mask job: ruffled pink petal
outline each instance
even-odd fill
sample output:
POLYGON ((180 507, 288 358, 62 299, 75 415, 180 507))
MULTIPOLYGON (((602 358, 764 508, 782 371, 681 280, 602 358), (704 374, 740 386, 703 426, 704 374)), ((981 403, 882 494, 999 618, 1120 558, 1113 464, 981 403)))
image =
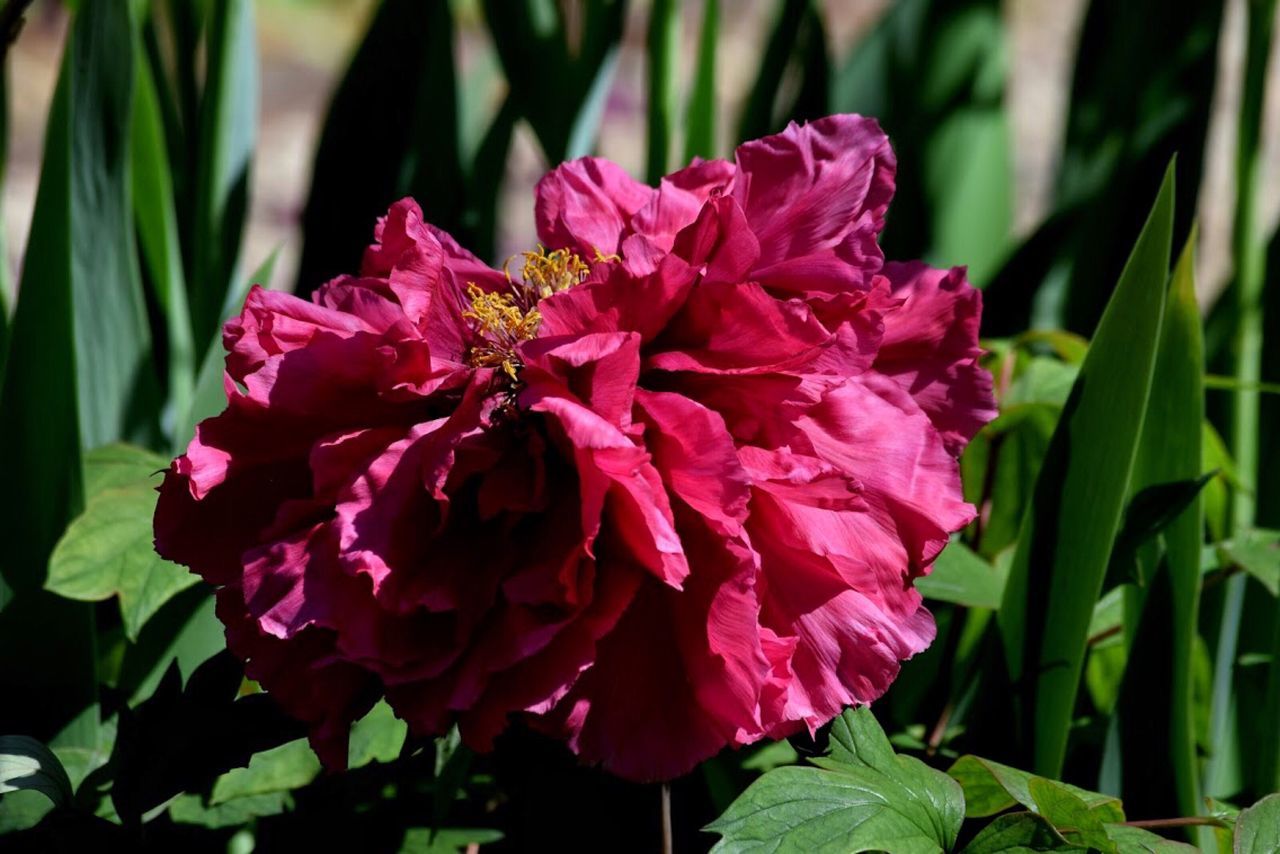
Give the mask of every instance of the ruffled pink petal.
POLYGON ((743 209, 761 247, 760 265, 764 268, 781 261, 835 249, 854 231, 881 232, 886 210, 893 193, 896 162, 888 140, 875 121, 855 115, 836 115, 801 125, 791 124, 782 133, 740 145, 736 151, 737 173, 732 193, 743 209))
POLYGON ((990 374, 979 366, 979 330, 983 296, 966 281, 964 269, 937 270, 919 262, 887 264, 884 269, 894 296, 903 300, 901 307, 884 315, 884 340, 874 366, 877 371, 891 377, 910 394, 942 433, 950 452, 957 457, 972 436, 996 415, 990 374))
POLYGON ((646 361, 646 367, 653 370, 702 372, 721 374, 778 372, 797 368, 811 361, 832 341, 832 337, 805 304, 799 301, 781 302, 770 297, 757 285, 701 282, 691 293, 683 309, 654 346, 655 351, 646 361))
POLYGON ((568 248, 586 260, 594 259, 597 252, 607 255, 617 253, 625 230, 632 216, 649 202, 657 191, 634 180, 619 166, 602 158, 587 157, 561 164, 541 179, 536 188, 536 205, 535 212, 538 234, 543 243, 555 249, 568 248))

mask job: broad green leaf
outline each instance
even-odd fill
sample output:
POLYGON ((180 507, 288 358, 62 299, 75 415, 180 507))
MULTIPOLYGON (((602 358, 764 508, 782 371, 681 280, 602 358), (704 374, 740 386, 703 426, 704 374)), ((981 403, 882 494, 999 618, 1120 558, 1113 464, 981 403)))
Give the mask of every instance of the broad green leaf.
POLYGON ((133 202, 133 211, 141 254, 147 273, 147 281, 164 318, 164 332, 167 337, 169 406, 173 413, 187 411, 194 381, 194 353, 173 187, 163 123, 157 92, 146 53, 139 44, 136 51, 137 82, 130 141, 133 202))
POLYGON ((799 755, 793 746, 786 739, 774 742, 767 743, 742 761, 741 765, 742 769, 765 772, 778 767, 797 764, 799 755))
POLYGON ((55 805, 68 805, 72 797, 71 782, 62 764, 50 749, 33 738, 21 735, 0 735, 0 795, 21 790, 29 790, 41 792, 55 805))
POLYGON ((679 80, 680 32, 680 10, 675 0, 654 0, 648 15, 647 62, 648 79, 647 152, 646 181, 655 187, 662 177, 668 172, 677 120, 679 80))
POLYGON ((1274 596, 1280 595, 1280 532, 1254 529, 1243 532, 1233 539, 1218 546, 1220 558, 1224 564, 1237 566, 1256 579, 1274 596))
POLYGON ((243 825, 256 818, 280 814, 293 806, 292 798, 287 791, 277 791, 264 794, 246 796, 215 805, 206 805, 198 794, 180 794, 169 804, 168 812, 173 821, 180 824, 190 824, 216 829, 243 825))
POLYGON ((703 13, 694 73, 686 109, 684 162, 690 162, 696 157, 707 159, 715 157, 717 153, 716 130, 716 59, 719 28, 720 0, 704 0, 703 13))
POLYGON ((1120 854, 1193 854, 1198 851, 1196 847, 1169 839, 1139 827, 1114 824, 1106 824, 1104 828, 1106 835, 1117 847, 1120 854))
POLYGON ((998 816, 989 824, 962 850, 961 854, 1028 854, 1041 851, 1084 852, 1084 848, 1070 845, 1047 820, 1033 812, 1017 812, 998 816))
POLYGON ((171 596, 197 583, 198 579, 182 567, 165 561, 154 552, 152 523, 156 501, 157 473, 167 468, 167 460, 143 449, 117 445, 101 449, 104 473, 96 473, 99 451, 92 451, 85 457, 86 483, 96 490, 89 493, 85 511, 71 523, 51 554, 46 589, 77 601, 98 601, 117 596, 127 638, 136 640, 143 625, 171 596))
POLYGON ((24 731, 56 744, 97 747, 96 676, 93 657, 92 608, 43 592, 49 554, 65 526, 84 506, 80 450, 120 439, 155 439, 158 395, 136 258, 131 214, 128 137, 134 77, 134 30, 127 5, 109 0, 85 0, 75 16, 47 124, 43 163, 0 403, 0 446, 7 490, 0 502, 0 535, 7 544, 0 569, 18 601, 0 615, 0 666, 9 684, 42 686, 0 709, 0 731, 24 731), (75 721, 74 730, 54 738, 75 721))
POLYGON ((928 575, 916 579, 915 586, 926 598, 965 605, 966 607, 995 609, 999 607, 1002 598, 1005 578, 1000 569, 984 560, 961 542, 955 541, 948 545, 935 560, 928 575))
POLYGON ((1236 828, 1233 843, 1233 854, 1273 854, 1280 849, 1280 794, 1272 794, 1262 799, 1247 809, 1241 811, 1236 821, 1236 828))
POLYGON ((1199 759, 1196 753, 1192 676, 1193 647, 1199 621, 1200 557, 1204 524, 1200 493, 1212 475, 1201 476, 1204 399, 1202 381, 1204 366, 1200 315, 1194 290, 1194 228, 1172 274, 1146 418, 1131 486, 1132 498, 1115 553, 1128 552, 1131 560, 1145 538, 1158 531, 1159 555, 1144 573, 1143 585, 1128 593, 1131 625, 1136 622, 1117 709, 1122 794, 1131 812, 1141 815, 1193 814, 1200 808, 1199 759), (1138 509, 1143 496, 1162 496, 1138 509))
POLYGON ((1020 746, 1036 771, 1054 777, 1060 774, 1083 664, 1092 605, 1098 599, 1127 495, 1149 397, 1164 310, 1172 224, 1174 180, 1171 164, 1149 219, 1131 255, 1097 331, 1045 457, 1022 531, 999 617, 1011 682, 1019 687, 1013 698, 1027 742, 1020 746))
POLYGON ((1110 813, 1109 805, 1101 805, 1097 808, 1091 808, 1084 800, 1061 783, 1039 777, 1032 777, 1028 783, 1028 790, 1036 804, 1036 811, 1071 841, 1080 843, 1103 854, 1119 854, 1116 845, 1107 835, 1103 823, 1103 813, 1110 813))
POLYGON ((498 830, 482 828, 442 828, 435 830, 424 828, 412 828, 406 831, 400 850, 404 854, 452 854, 469 849, 473 846, 480 846, 501 841, 504 835, 498 830))
POLYGON ((350 768, 357 768, 373 762, 391 762, 399 756, 407 731, 407 725, 396 717, 385 701, 379 701, 366 716, 352 726, 349 743, 348 764, 350 768))
POLYGON ((284 791, 302 787, 311 782, 321 771, 320 762, 305 739, 299 739, 254 755, 247 767, 234 769, 222 775, 215 783, 208 803, 213 806, 235 799, 284 791))
MULTIPOLYGON (((977 818, 994 815, 1019 804, 1033 810, 1039 809, 1029 786, 1035 775, 981 757, 966 755, 957 760, 947 772, 960 784, 964 792, 966 817, 977 818)), ((1085 790, 1066 784, 1059 784, 1087 805, 1089 809, 1099 812, 1109 821, 1123 820, 1123 813, 1118 798, 1085 790)))
POLYGON ((192 253, 193 263, 190 299, 196 354, 202 354, 211 343, 216 348, 216 332, 226 294, 234 279, 248 203, 249 176, 257 131, 258 75, 253 3, 249 0, 222 0, 211 5, 206 43, 206 65, 199 121, 199 140, 192 253))
POLYGON ((896 755, 868 708, 846 711, 832 726, 830 756, 816 761, 820 768, 786 767, 769 771, 752 784, 721 817, 704 829, 722 836, 713 851, 838 852, 889 850, 906 854, 948 851, 954 846, 965 808, 961 789, 953 780, 913 758, 896 755))

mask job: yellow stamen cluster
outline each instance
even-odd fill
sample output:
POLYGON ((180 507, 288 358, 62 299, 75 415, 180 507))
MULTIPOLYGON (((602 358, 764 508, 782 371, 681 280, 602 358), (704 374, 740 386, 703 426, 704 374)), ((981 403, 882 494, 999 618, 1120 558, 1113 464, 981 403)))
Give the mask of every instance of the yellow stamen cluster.
POLYGON ((566 249, 548 251, 540 245, 536 249, 522 253, 524 259, 521 271, 521 277, 525 287, 531 290, 539 298, 545 298, 578 284, 585 280, 590 270, 589 266, 577 255, 566 249))
POLYGON ((520 364, 514 350, 520 342, 536 336, 542 317, 536 307, 523 310, 512 295, 484 291, 474 283, 469 283, 466 289, 471 308, 463 313, 463 317, 474 321, 476 330, 483 342, 472 347, 468 356, 471 367, 499 367, 514 381, 520 364))
MULTIPOLYGON (((539 245, 535 250, 524 252, 520 280, 514 280, 504 266, 509 289, 508 293, 486 291, 473 282, 467 285, 466 297, 469 305, 461 314, 471 322, 477 338, 468 354, 468 362, 472 367, 498 368, 516 384, 522 364, 517 351, 519 343, 537 337, 542 318, 537 306, 539 301, 583 282, 590 273, 590 266, 567 248, 550 251, 539 245)), ((617 255, 603 255, 596 250, 596 262, 620 261, 617 255)))

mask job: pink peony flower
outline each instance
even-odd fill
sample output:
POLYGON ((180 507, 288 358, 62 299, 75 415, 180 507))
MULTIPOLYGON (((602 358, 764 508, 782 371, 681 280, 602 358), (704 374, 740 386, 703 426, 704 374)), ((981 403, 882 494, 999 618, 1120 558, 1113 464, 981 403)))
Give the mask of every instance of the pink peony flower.
POLYGON ((486 267, 402 199, 380 220, 360 274, 328 282, 311 302, 255 288, 225 330, 227 410, 204 422, 165 478, 155 520, 157 550, 213 583, 230 647, 289 712, 309 723, 312 743, 328 766, 343 766, 349 725, 383 695, 418 735, 440 733, 456 721, 467 743, 485 750, 514 714, 563 739, 582 759, 634 780, 671 779, 727 746, 819 727, 849 705, 870 703, 885 691, 906 659, 931 644, 935 625, 912 584, 974 512, 962 499, 956 457, 993 411, 989 378, 977 365, 981 299, 959 270, 883 262, 877 241, 893 189, 894 155, 875 122, 855 116, 834 116, 741 146, 733 162, 698 162, 647 188, 607 161, 588 158, 561 165, 538 184, 537 222, 545 249, 527 253, 518 278, 486 267))

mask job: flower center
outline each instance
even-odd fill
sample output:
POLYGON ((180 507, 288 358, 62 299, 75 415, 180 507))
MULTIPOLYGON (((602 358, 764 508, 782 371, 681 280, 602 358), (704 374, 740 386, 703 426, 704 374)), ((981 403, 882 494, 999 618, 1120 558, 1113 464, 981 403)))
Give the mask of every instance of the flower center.
POLYGON ((566 249, 550 251, 539 245, 535 250, 524 252, 520 280, 513 280, 509 271, 510 258, 504 268, 510 293, 486 292, 473 282, 467 284, 468 310, 463 311, 463 317, 471 321, 478 340, 468 352, 468 364, 472 367, 500 368, 514 382, 521 365, 516 349, 520 342, 536 337, 543 317, 537 308, 539 301, 582 282, 589 274, 589 266, 577 255, 566 249))

